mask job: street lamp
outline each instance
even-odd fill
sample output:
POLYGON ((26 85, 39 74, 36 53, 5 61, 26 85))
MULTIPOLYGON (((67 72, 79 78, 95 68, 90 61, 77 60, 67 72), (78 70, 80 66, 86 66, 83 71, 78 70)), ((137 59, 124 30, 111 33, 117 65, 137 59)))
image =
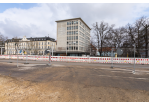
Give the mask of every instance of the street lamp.
POLYGON ((135 42, 134 44, 134 71, 133 69, 132 73, 135 74, 135 42))
POLYGON ((7 41, 7 56, 8 54, 8 39, 7 41))
POLYGON ((15 43, 15 47, 17 44, 17 68, 18 66, 18 45, 19 44, 15 43))

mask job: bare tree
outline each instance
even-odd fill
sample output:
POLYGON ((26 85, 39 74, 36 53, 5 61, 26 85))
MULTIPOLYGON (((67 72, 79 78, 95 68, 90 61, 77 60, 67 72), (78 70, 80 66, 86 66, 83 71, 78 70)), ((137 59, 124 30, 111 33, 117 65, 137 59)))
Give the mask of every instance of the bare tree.
POLYGON ((9 38, 4 36, 3 36, 0 32, 0 41, 4 42, 5 41, 9 38))
POLYGON ((100 50, 101 48, 100 53, 100 57, 102 53, 102 48, 104 43, 105 44, 106 43, 104 39, 105 39, 105 38, 112 29, 113 29, 114 25, 109 26, 108 23, 107 23, 103 21, 101 22, 100 22, 99 26, 97 22, 95 23, 97 24, 93 24, 93 30, 95 37, 96 35, 97 43, 97 47, 99 51, 99 44, 100 46, 100 50))
POLYGON ((124 39, 126 35, 125 32, 125 28, 123 27, 119 27, 121 28, 113 29, 112 32, 113 35, 112 36, 112 41, 111 45, 115 46, 114 47, 114 48, 118 48, 116 47, 120 48, 122 43, 124 42, 124 39))

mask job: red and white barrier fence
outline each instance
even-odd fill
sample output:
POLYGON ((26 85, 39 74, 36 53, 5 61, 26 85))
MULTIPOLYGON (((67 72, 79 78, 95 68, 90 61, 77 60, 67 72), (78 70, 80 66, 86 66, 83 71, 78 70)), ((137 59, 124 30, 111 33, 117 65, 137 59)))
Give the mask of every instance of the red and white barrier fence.
MULTIPOLYGON (((110 63, 112 62, 112 58, 110 57, 78 57, 62 56, 51 56, 51 61, 56 61, 71 62, 81 62, 96 63, 110 63)), ((134 62, 134 58, 121 58, 117 57, 116 59, 114 56, 113 61, 113 63, 118 63, 133 64, 134 62)), ((45 56, 41 55, 42 56, 36 55, 28 55, 27 57, 28 57, 27 59, 30 60, 45 61, 49 61, 49 56, 43 55, 45 56)), ((138 64, 149 64, 149 59, 147 58, 135 58, 135 63, 138 64)), ((0 59, 17 59, 17 55, 0 55, 0 59)), ((26 55, 18 55, 19 57, 19 59, 26 60, 26 57, 26 55)))

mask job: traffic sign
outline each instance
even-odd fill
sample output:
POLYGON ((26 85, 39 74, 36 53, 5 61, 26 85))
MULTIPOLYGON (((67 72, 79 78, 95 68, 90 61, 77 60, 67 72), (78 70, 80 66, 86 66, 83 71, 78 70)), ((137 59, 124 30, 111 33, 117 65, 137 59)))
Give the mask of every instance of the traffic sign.
POLYGON ((120 55, 124 54, 123 53, 123 50, 119 48, 117 50, 117 54, 120 55))

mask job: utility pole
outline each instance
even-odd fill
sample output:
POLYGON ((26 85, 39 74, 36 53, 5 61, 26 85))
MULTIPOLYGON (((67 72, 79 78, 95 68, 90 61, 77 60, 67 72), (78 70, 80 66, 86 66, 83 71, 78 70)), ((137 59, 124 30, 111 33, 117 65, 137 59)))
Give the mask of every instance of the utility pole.
POLYGON ((148 36, 147 32, 148 30, 147 29, 149 26, 147 26, 147 23, 145 29, 146 27, 146 58, 148 58, 148 36))
POLYGON ((113 49, 112 47, 111 56, 111 64, 112 62, 111 67, 112 69, 113 67, 113 49))
POLYGON ((133 74, 135 74, 135 42, 134 45, 134 69, 133 74))
POLYGON ((7 41, 7 56, 8 54, 8 39, 7 41))
POLYGON ((52 45, 52 57, 53 55, 53 43, 52 45))

